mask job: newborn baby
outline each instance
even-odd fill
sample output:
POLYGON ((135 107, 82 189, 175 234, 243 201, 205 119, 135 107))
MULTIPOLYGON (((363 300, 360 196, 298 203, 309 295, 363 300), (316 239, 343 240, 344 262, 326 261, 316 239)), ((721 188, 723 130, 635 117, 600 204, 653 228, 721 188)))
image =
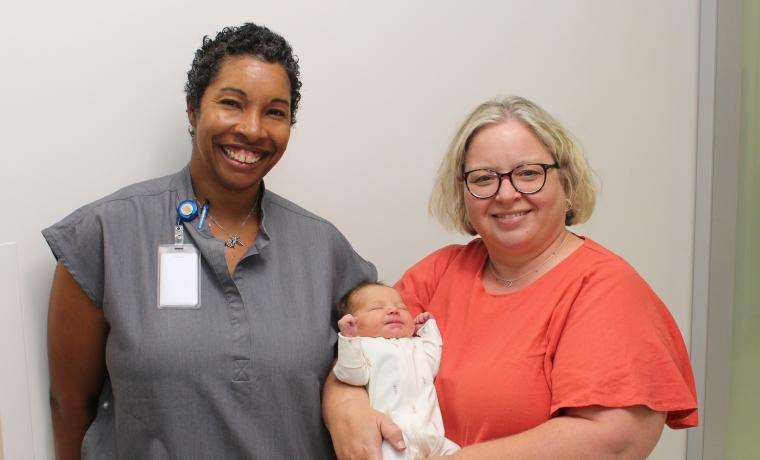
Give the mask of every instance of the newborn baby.
POLYGON ((337 378, 348 384, 367 387, 371 407, 389 415, 402 431, 407 448, 400 452, 384 441, 382 447, 383 459, 421 459, 455 452, 459 447, 445 437, 440 411, 433 382, 440 362, 442 341, 435 321, 429 313, 422 313, 414 319, 397 292, 392 288, 379 283, 364 282, 357 286, 343 298, 338 306, 339 314, 345 314, 339 321, 338 358, 334 371, 337 378))

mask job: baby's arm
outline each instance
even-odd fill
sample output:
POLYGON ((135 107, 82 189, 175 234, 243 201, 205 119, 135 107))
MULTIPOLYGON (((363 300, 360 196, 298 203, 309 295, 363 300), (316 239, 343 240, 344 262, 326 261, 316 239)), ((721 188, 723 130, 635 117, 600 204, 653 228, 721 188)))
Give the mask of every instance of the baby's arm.
POLYGON ((357 319, 351 314, 344 316, 338 323, 339 330, 341 331, 338 337, 338 357, 333 372, 339 380, 350 385, 363 386, 367 384, 369 379, 369 364, 366 359, 362 350, 361 338, 356 336, 358 327, 357 319))
POLYGON ((415 318, 415 323, 418 327, 416 334, 422 339, 423 348, 427 357, 428 362, 431 367, 433 375, 437 374, 441 356, 442 340, 440 333, 435 320, 430 313, 422 313, 415 318))

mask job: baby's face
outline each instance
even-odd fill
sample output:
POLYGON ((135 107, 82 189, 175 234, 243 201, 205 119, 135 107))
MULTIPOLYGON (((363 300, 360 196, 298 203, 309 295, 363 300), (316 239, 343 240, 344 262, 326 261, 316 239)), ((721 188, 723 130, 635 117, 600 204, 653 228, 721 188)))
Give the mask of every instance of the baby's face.
POLYGON ((362 288, 351 296, 352 314, 358 319, 358 335, 365 337, 377 337, 392 338, 411 337, 415 330, 414 321, 408 309, 395 289, 386 286, 370 285, 362 288))

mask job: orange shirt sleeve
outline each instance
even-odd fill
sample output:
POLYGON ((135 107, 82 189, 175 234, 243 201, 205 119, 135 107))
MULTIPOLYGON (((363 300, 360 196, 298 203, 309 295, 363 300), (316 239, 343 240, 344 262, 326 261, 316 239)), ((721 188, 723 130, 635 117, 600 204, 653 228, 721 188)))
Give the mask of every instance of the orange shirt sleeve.
POLYGON ((427 310, 440 279, 452 260, 464 247, 460 245, 449 245, 430 254, 407 270, 401 278, 394 286, 399 293, 412 314, 414 316, 427 310))
POLYGON ((551 413, 555 414, 562 408, 596 405, 608 407, 620 407, 644 405, 656 411, 668 412, 667 423, 672 428, 692 427, 697 425, 696 391, 685 345, 675 322, 666 307, 641 277, 628 265, 621 261, 606 263, 596 268, 581 280, 582 285, 575 299, 567 306, 562 318, 550 327, 549 334, 556 347, 551 362, 551 413))

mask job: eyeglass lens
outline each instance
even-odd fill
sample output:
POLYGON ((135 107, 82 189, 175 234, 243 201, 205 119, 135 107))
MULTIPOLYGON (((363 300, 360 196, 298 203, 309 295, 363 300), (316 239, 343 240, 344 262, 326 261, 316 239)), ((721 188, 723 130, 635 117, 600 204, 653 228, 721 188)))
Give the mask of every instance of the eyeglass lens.
MULTIPOLYGON (((538 164, 534 165, 530 164, 520 166, 514 169, 509 177, 513 187, 519 192, 526 194, 535 193, 543 187, 545 180, 546 172, 542 166, 538 164)), ((466 184, 469 191, 475 196, 481 198, 487 198, 496 195, 500 187, 501 180, 499 173, 491 170, 482 169, 472 171, 467 175, 466 184)))

